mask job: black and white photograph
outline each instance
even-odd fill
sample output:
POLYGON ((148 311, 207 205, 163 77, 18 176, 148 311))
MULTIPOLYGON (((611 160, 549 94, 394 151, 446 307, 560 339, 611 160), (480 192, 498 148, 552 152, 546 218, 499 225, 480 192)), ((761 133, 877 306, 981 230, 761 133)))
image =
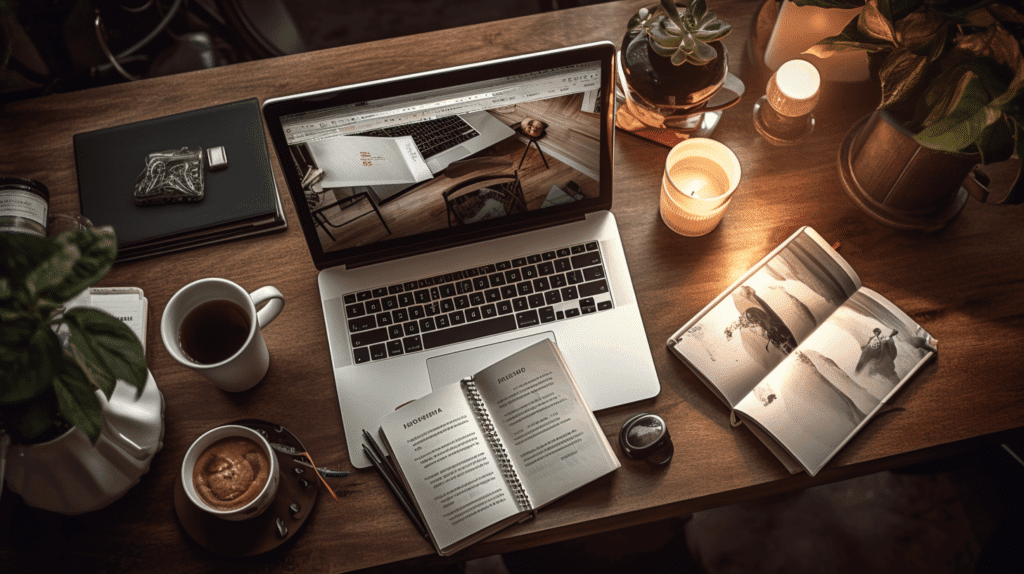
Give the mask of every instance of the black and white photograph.
POLYGON ((752 394, 744 398, 736 410, 752 418, 768 430, 810 469, 819 469, 893 391, 936 351, 937 342, 914 321, 869 289, 863 288, 851 296, 831 317, 791 355, 759 383, 752 394))
POLYGON ((806 230, 797 235, 776 254, 726 296, 681 337, 676 349, 683 354, 723 393, 733 407, 762 379, 820 325, 859 287, 859 279, 853 270, 832 255, 832 251, 813 230, 806 230))

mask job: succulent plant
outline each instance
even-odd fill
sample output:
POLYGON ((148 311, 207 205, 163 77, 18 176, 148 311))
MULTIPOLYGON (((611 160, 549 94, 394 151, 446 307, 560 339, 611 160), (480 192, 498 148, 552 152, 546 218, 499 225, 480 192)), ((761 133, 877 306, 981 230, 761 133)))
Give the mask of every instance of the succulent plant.
POLYGON ((717 50, 709 44, 723 38, 731 31, 731 25, 717 18, 716 14, 708 11, 706 0, 693 0, 682 13, 672 0, 661 0, 661 11, 643 8, 628 22, 629 29, 642 27, 648 38, 651 48, 659 55, 670 58, 672 64, 678 66, 686 62, 699 66, 703 66, 718 57, 717 50))

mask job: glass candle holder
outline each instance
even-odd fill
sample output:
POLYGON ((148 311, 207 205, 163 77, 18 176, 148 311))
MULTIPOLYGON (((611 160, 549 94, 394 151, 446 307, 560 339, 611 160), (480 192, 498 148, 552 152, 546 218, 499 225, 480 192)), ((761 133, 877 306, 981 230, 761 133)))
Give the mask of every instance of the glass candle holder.
POLYGON ((731 149, 717 141, 704 138, 692 138, 676 145, 668 154, 662 184, 660 207, 661 218, 670 229, 680 235, 694 237, 707 234, 719 224, 740 180, 741 170, 739 160, 731 149))

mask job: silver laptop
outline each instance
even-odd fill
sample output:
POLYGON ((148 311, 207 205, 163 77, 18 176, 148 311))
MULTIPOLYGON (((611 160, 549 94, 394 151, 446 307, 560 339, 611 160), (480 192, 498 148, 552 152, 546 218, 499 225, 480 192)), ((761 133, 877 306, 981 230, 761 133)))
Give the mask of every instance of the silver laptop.
POLYGON ((603 42, 269 100, 262 106, 314 264, 320 269, 319 284, 335 382, 352 465, 370 466, 360 447, 362 429, 375 430, 381 417, 401 405, 450 384, 544 337, 557 342, 592 409, 598 410, 655 397, 660 387, 635 297, 615 218, 611 213, 614 121, 613 44, 603 42), (434 170, 427 163, 416 135, 397 135, 384 129, 483 114, 508 133, 434 170), (365 189, 375 180, 407 188, 385 204, 365 189), (315 150, 326 140, 339 152, 325 166, 315 150))

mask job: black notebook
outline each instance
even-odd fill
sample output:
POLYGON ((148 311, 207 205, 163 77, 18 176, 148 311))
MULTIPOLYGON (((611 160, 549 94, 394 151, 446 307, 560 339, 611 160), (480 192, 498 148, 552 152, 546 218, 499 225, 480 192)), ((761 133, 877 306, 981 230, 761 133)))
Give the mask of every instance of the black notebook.
POLYGON ((74 135, 74 146, 82 214, 97 226, 110 225, 116 231, 119 247, 118 260, 123 261, 286 228, 287 224, 283 214, 266 145, 263 124, 257 99, 253 98, 130 124, 74 135), (172 203, 156 205, 136 205, 133 195, 136 181, 146 166, 147 156, 151 153, 184 148, 212 148, 225 147, 228 163, 227 169, 209 171, 204 164, 205 198, 197 203, 172 203))

